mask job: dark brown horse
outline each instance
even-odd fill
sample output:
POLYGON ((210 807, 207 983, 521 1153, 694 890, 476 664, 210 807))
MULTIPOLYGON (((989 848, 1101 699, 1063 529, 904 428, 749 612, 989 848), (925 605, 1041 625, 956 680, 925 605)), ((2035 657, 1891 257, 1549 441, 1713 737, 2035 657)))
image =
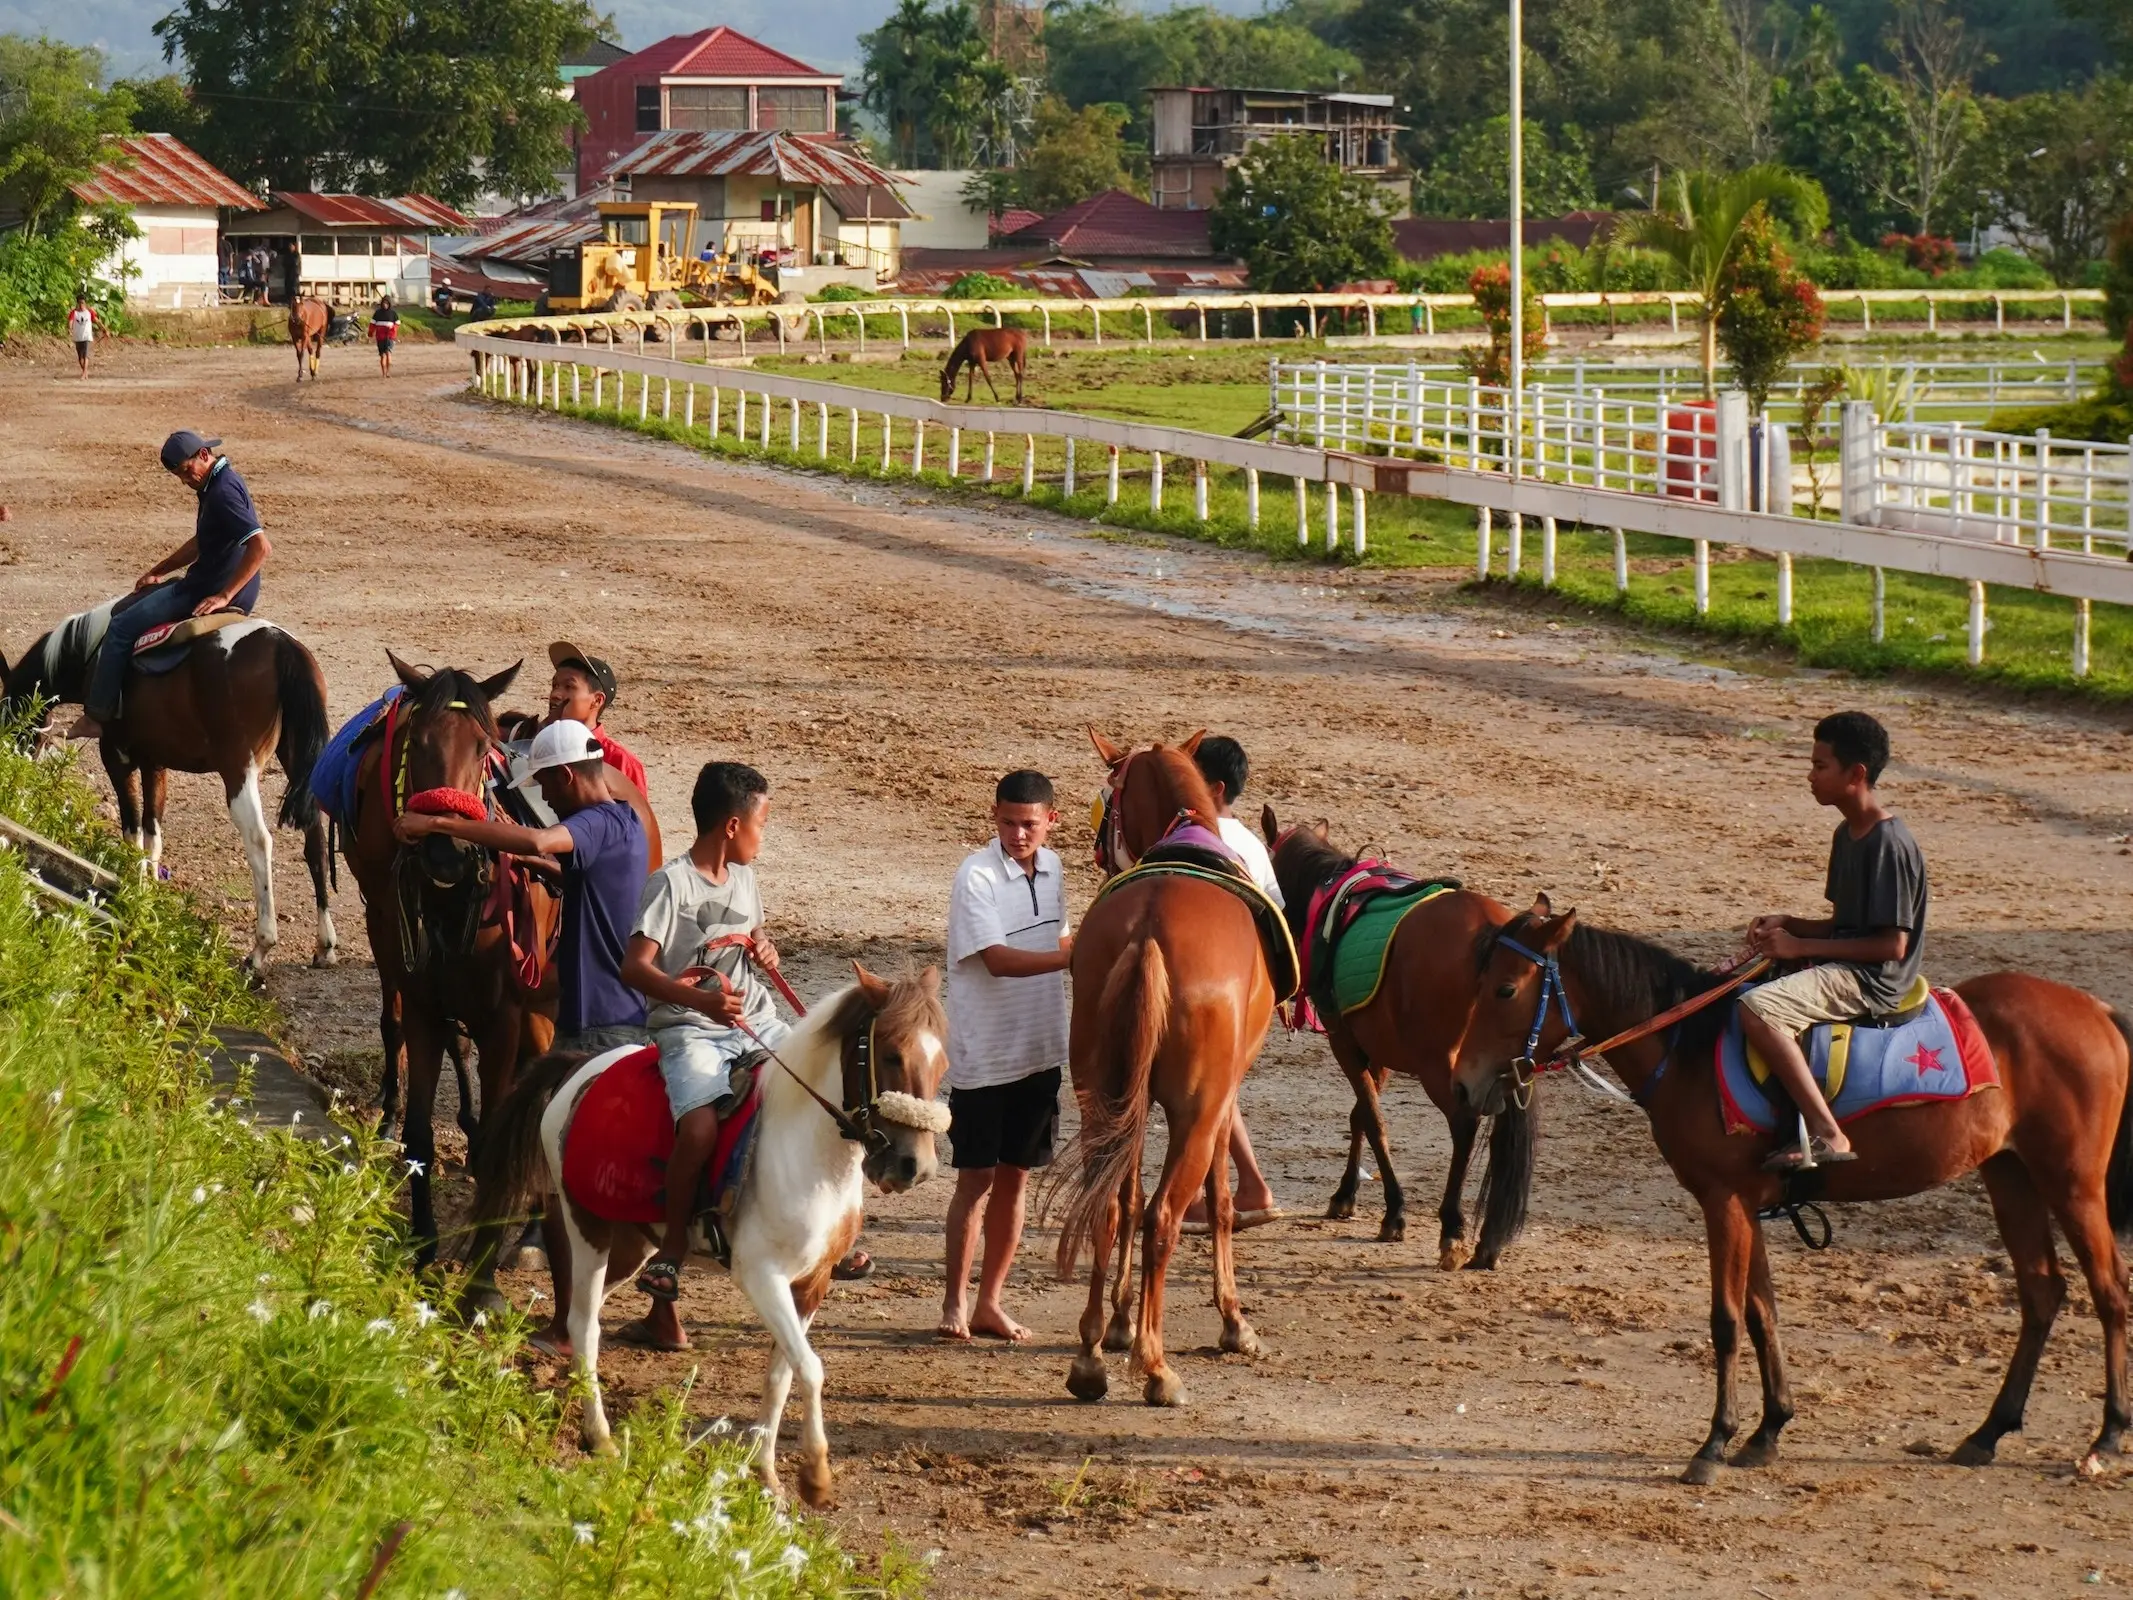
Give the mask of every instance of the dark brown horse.
MULTIPOLYGON (((1473 891, 1451 890, 1423 901, 1402 919, 1387 949, 1378 994, 1355 1011, 1323 1016, 1329 1046, 1355 1092, 1347 1167, 1326 1213, 1333 1219, 1353 1216, 1359 1184, 1360 1151, 1367 1139, 1383 1182, 1385 1209, 1380 1241, 1404 1239, 1404 1194, 1391 1165, 1380 1097, 1390 1072, 1414 1077, 1447 1119, 1453 1152, 1440 1210, 1440 1269, 1491 1269, 1524 1225, 1535 1150, 1536 1123, 1529 1104, 1508 1103, 1495 1117, 1480 1203, 1484 1215, 1478 1244, 1467 1239, 1463 1191, 1482 1118, 1452 1090, 1453 1059, 1472 1004, 1472 953, 1477 937, 1511 919, 1508 907, 1473 891)), ((1292 931, 1301 949, 1310 935, 1305 922, 1315 892, 1356 866, 1356 860, 1330 844, 1324 824, 1294 826, 1283 831, 1270 805, 1261 816, 1292 931)))
MULTIPOLYGON (((436 1087, 446 1049, 462 1026, 477 1050, 482 1114, 503 1103, 519 1061, 541 1054, 553 1039, 556 991, 545 956, 560 900, 537 871, 522 902, 494 892, 498 875, 527 869, 439 835, 402 847, 392 823, 410 795, 445 789, 484 797, 497 730, 491 703, 516 679, 517 665, 482 681, 449 667, 425 674, 387 654, 405 690, 385 736, 372 741, 359 758, 353 813, 345 822, 340 844, 364 898, 367 931, 381 990, 380 1022, 388 1122, 404 1043, 407 1075, 403 1144, 411 1180, 411 1228, 422 1265, 434 1261, 437 1238, 431 1191, 435 1151, 432 1121, 436 1087), (540 971, 536 983, 527 983, 528 953, 540 971), (520 926, 515 903, 530 913, 520 926)), ((469 1126, 471 1109, 462 1105, 461 1124, 469 1126)), ((470 1127, 470 1148, 478 1138, 478 1122, 470 1127)))
MULTIPOLYGON (((1912 1195, 1979 1171, 2017 1279, 2022 1324, 2010 1365, 1987 1418, 1953 1454, 1960 1464, 1987 1464, 2003 1434, 2020 1429, 2041 1352, 2066 1292, 2052 1233, 2056 1221, 2086 1278, 2103 1330, 2105 1369, 2103 1426, 2078 1470, 2097 1475, 2132 1425, 2127 1396, 2127 1270, 2113 1234, 2133 1223, 2133 1104, 2128 1104, 2130 1034, 2126 1018, 2082 991, 2033 976, 2001 971, 1956 985, 1989 1041, 2002 1082, 1964 1098, 1898 1106, 1864 1116, 1848 1125, 1858 1161, 1815 1170, 1816 1198, 1851 1203, 1912 1195)), ((1648 1114, 1661 1154, 1704 1212, 1712 1272, 1711 1326, 1717 1377, 1717 1402, 1708 1436, 1683 1475, 1691 1484, 1713 1482, 1737 1427, 1733 1370, 1743 1321, 1759 1360, 1763 1401, 1761 1425, 1731 1461, 1737 1466, 1765 1466, 1777 1458, 1780 1432, 1794 1412, 1778 1338, 1772 1273, 1758 1212, 1785 1198, 1784 1179, 1761 1170, 1773 1139, 1726 1134, 1711 1058, 1726 1001, 1678 1026, 1620 1046, 1607 1059, 1648 1114)), ((1577 1025, 1596 1038, 1630 1029, 1722 981, 1653 944, 1624 934, 1578 926, 1575 911, 1553 916, 1544 896, 1533 909, 1480 942, 1475 1011, 1458 1055, 1455 1084, 1482 1109, 1529 1090, 1531 1060, 1545 1061, 1564 1044, 1569 1027, 1547 988, 1558 983, 1577 1025)))
POLYGON ((290 303, 287 319, 288 334, 296 353, 297 382, 303 382, 308 362, 309 376, 315 381, 318 374, 319 358, 323 350, 330 321, 330 308, 322 301, 309 296, 290 303))
MULTIPOLYGON (((99 749, 117 798, 121 830, 158 865, 169 770, 217 774, 246 855, 255 895, 255 939, 246 965, 260 973, 279 938, 272 872, 273 836, 260 792, 260 778, 270 758, 279 761, 287 781, 277 818, 281 826, 302 829, 318 915, 314 966, 332 966, 338 942, 328 903, 328 830, 310 789, 310 774, 328 738, 325 689, 318 661, 301 642, 271 622, 248 617, 196 639, 182 664, 163 674, 131 673, 126 681, 122 714, 104 729, 99 749)), ((17 705, 40 695, 56 703, 78 702, 86 688, 88 663, 58 659, 46 634, 11 667, 0 661, 5 701, 17 705)))
POLYGON ((940 398, 944 403, 953 400, 953 387, 957 377, 967 367, 965 402, 972 400, 975 378, 983 375, 996 402, 1000 398, 990 374, 990 362, 1005 361, 1014 376, 1016 404, 1023 403, 1028 354, 1028 335, 1024 330, 994 327, 973 329, 962 337, 945 363, 940 381, 940 398))
MULTIPOLYGON (((1252 916, 1242 899, 1216 884, 1187 876, 1138 877, 1109 892, 1091 909, 1073 946, 1070 1062, 1083 1128, 1059 1182, 1067 1197, 1058 1253, 1059 1271, 1070 1276, 1085 1238, 1093 1247, 1089 1293, 1067 1387, 1078 1399, 1099 1400, 1109 1387, 1099 1344, 1105 1333, 1104 1282, 1114 1244, 1139 1210, 1140 1165, 1150 1109, 1162 1106, 1170 1133, 1162 1173, 1146 1215, 1139 1315, 1132 1344, 1132 1370, 1145 1374, 1148 1404, 1182 1405, 1185 1388, 1166 1360, 1162 1334, 1164 1283, 1188 1202, 1203 1188, 1208 1198, 1221 1350, 1256 1355, 1260 1342, 1242 1315, 1235 1280, 1226 1146, 1239 1084, 1262 1044, 1277 998, 1252 916)), ((1178 746, 1123 751, 1091 732, 1108 766, 1120 849, 1135 861, 1182 817, 1213 830, 1219 813, 1191 757, 1199 735, 1178 746)))

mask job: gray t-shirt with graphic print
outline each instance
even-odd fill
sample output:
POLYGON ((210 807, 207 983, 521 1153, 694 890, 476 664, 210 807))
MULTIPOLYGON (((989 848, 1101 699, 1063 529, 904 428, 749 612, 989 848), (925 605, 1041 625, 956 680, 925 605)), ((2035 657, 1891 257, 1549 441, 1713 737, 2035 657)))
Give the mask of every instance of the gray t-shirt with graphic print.
MULTIPOLYGON (((753 934, 761 927, 763 914, 757 879, 752 866, 729 863, 724 884, 712 883, 685 853, 648 878, 633 933, 655 940, 660 948, 655 964, 667 977, 678 978, 691 967, 710 966, 721 972, 744 999, 744 1021, 758 1030, 777 1015, 770 989, 741 946, 731 946, 706 953, 704 946, 711 941, 734 934, 753 934)), ((723 1026, 696 1010, 660 1003, 651 1009, 646 1024, 651 1031, 688 1024, 714 1030, 723 1026)))

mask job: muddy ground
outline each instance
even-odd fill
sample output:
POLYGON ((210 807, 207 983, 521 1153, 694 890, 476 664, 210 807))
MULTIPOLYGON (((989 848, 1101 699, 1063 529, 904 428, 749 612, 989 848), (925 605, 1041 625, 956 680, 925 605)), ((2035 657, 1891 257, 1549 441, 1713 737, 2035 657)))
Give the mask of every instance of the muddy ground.
MULTIPOLYGON (((406 348, 389 383, 364 351, 329 351, 322 383, 294 388, 286 352, 102 348, 89 382, 47 356, 0 365, 0 649, 15 654, 52 618, 120 588, 190 532, 190 500, 153 462, 170 427, 220 434, 255 489, 276 546, 263 609, 314 646, 343 716, 386 682, 384 651, 487 671, 528 659, 516 705, 535 703, 545 640, 568 633, 614 659, 625 689, 609 725, 642 756, 677 848, 694 768, 713 755, 751 759, 776 786, 765 874, 774 926, 815 994, 846 955, 938 957, 947 885, 1003 768, 1032 763, 1059 777, 1076 904, 1090 895, 1085 812, 1099 774, 1082 725, 1137 739, 1209 726, 1240 736, 1255 757, 1254 796, 1521 904, 1536 889, 1711 957, 1752 910, 1817 907, 1828 823, 1803 788, 1806 732, 1825 709, 1860 704, 1889 722, 1900 754, 1886 789, 1922 839, 1934 877, 1930 970, 1944 982, 2007 964, 2049 972, 2131 1003, 2126 715, 1800 673, 1454 598, 1443 578, 1293 568, 923 492, 706 462, 677 449, 467 400, 450 349, 406 348)), ((1248 1079, 1243 1099, 1279 1194, 1297 1215, 1240 1243, 1242 1294, 1270 1353, 1256 1362, 1214 1356, 1204 1246, 1187 1244, 1170 1296, 1189 1408, 1074 1404, 1062 1388, 1080 1291, 1053 1283, 1038 1228, 1011 1291, 1036 1340, 1022 1349, 938 1346, 941 1184, 875 1208, 866 1234, 882 1271, 833 1295, 818 1324, 845 1538, 935 1552, 943 1595, 2066 1594, 2133 1584, 2133 1473, 2072 1477, 2100 1410, 2100 1340, 2078 1280, 2040 1374, 2028 1428, 1983 1472, 1934 1460, 1983 1417, 2017 1324, 2006 1264, 1977 1184, 1839 1217, 1840 1246, 1819 1257, 1773 1242, 1800 1411, 1781 1466, 1692 1491, 1674 1481, 1709 1412, 1701 1229, 1635 1114, 1551 1082, 1532 1230, 1495 1274, 1438 1272, 1432 1214, 1446 1146, 1441 1123, 1411 1084, 1391 1092, 1395 1158, 1413 1199, 1408 1242, 1378 1244, 1376 1186, 1353 1222, 1317 1221, 1345 1148, 1346 1089, 1318 1040, 1281 1036, 1248 1079)), ((307 886, 293 836, 276 856, 284 938, 270 984, 315 1066, 344 1083, 374 1079, 374 987, 352 893, 339 903, 347 962, 314 972, 307 886)), ((725 1281, 699 1272, 684 1302, 695 1355, 613 1354, 611 1388, 626 1399, 688 1376, 707 1415, 749 1411, 765 1341, 725 1281)), ((249 920, 242 860, 211 779, 174 781, 169 865, 243 928, 249 920)))

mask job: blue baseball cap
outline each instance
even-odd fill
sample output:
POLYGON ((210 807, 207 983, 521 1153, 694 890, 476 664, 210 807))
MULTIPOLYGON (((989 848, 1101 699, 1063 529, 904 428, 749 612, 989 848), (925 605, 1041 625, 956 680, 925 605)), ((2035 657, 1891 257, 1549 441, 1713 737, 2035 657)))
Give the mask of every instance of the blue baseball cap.
POLYGON ((161 447, 160 462, 165 469, 174 472, 186 461, 191 459, 203 450, 219 446, 223 440, 206 438, 192 430, 178 430, 170 435, 161 447))

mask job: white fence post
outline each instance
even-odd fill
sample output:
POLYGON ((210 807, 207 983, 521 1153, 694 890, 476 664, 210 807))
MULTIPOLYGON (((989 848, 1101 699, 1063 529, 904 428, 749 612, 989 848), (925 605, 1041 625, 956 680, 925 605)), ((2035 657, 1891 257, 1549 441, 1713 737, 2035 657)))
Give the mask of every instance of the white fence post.
POLYGON ((795 397, 791 402, 789 440, 789 447, 792 453, 799 454, 802 440, 801 402, 795 397))
POLYGON ((1035 465, 1035 447, 1033 434, 1025 434, 1024 439, 1024 449, 1021 479, 1021 494, 1026 498, 1032 494, 1034 487, 1035 465))
POLYGON ((1506 577, 1514 581, 1521 575, 1523 548, 1524 519, 1522 512, 1512 511, 1507 516, 1506 577))
POLYGON ((1337 553, 1339 546, 1339 485, 1329 478, 1324 485, 1325 549, 1329 555, 1337 553))
POLYGON ((1205 523, 1208 519, 1208 508, 1209 490, 1207 465, 1205 461, 1194 460, 1194 517, 1196 522, 1205 523))
POLYGON ((1351 486, 1352 550, 1358 558, 1367 552, 1367 520, 1365 491, 1360 484, 1351 486))
MULTIPOLYGON (((989 483, 994 480, 995 467, 996 438, 993 431, 988 430, 985 436, 985 444, 982 467, 982 481, 989 483)), ((951 453, 955 449, 952 435, 951 440, 951 453)))
POLYGON ((1160 513, 1162 506, 1163 484, 1163 459, 1160 452, 1151 453, 1150 507, 1151 513, 1160 513))
POLYGON ((2082 597, 2075 600, 2075 631, 2072 656, 2072 675, 2078 680, 2088 677, 2090 666, 2091 602, 2087 597, 2082 597))
POLYGON ((1693 540, 1694 604, 1695 613, 1700 617, 1708 614, 1709 604, 1709 554, 1710 544, 1708 540, 1693 540))
POLYGON ((1108 449, 1108 475, 1106 497, 1106 503, 1114 505, 1118 502, 1120 485, 1120 451, 1118 446, 1112 444, 1108 449))
POLYGON ((684 432, 693 431, 694 399, 696 386, 691 382, 684 386, 684 432))
POLYGON ((1872 583, 1872 593, 1870 613, 1870 642, 1878 646, 1886 640, 1886 575, 1884 569, 1875 566, 1871 569, 1872 583))
POLYGON ((1297 544, 1299 548, 1307 547, 1309 540, 1307 481, 1301 475, 1292 479, 1294 494, 1297 544))
POLYGON ((1485 505, 1477 508, 1477 580, 1484 581, 1489 577, 1491 561, 1492 525, 1492 510, 1485 505))
POLYGON ((1791 552, 1777 552, 1777 619, 1780 627, 1791 627, 1793 619, 1793 565, 1791 552))
POLYGON ((1070 435, 1064 439, 1064 473, 1062 497, 1070 500, 1076 492, 1075 451, 1076 440, 1070 435))
MULTIPOLYGON (((1246 487, 1246 511, 1248 527, 1256 531, 1260 520, 1260 486, 1258 468, 1247 467, 1245 471, 1246 487)), ((1071 439, 1068 446, 1071 451, 1071 439)))
POLYGON ((916 421, 914 427, 914 441, 911 462, 911 470, 914 476, 919 475, 923 470, 925 423, 922 417, 916 421))
POLYGON ((882 447, 881 470, 886 474, 892 468, 892 413, 883 412, 882 417, 882 447))
POLYGON ((771 395, 766 391, 760 398, 759 412, 760 418, 760 446, 766 450, 770 448, 771 442, 773 401, 771 395))
POLYGON ((827 460, 829 451, 829 408, 827 402, 818 402, 817 414, 818 458, 827 460))
POLYGON ((860 414, 858 408, 852 406, 849 410, 850 438, 850 462, 855 465, 859 458, 860 432, 860 414))
POLYGON ((1875 451, 1875 419, 1871 401, 1844 401, 1840 409, 1839 466, 1840 515, 1844 522, 1856 525, 1870 525, 1878 521, 1875 451))
POLYGON ((1628 561, 1625 530, 1619 526, 1610 530, 1612 535, 1614 564, 1614 578, 1616 593, 1626 595, 1628 591, 1628 561))
POLYGON ((1978 580, 1970 580, 1969 585, 1969 601, 1966 643, 1966 658, 1969 665, 1974 667, 1982 664, 1985 652, 1985 636, 1987 628, 1985 584, 1978 580))
POLYGON ((1719 505, 1726 510, 1750 510, 1749 423, 1747 396, 1739 391, 1727 391, 1717 396, 1717 484, 1719 505))
POLYGON ((1558 538, 1558 528, 1556 516, 1549 515, 1542 518, 1542 550, 1541 581, 1544 588, 1552 588, 1556 579, 1558 538))
MULTIPOLYGON (((960 457, 960 427, 950 426, 948 433, 947 460, 947 473, 952 478, 959 477, 960 457)), ((990 475, 989 469, 986 476, 989 481, 990 475)))
MULTIPOLYGON (((720 431, 720 417, 722 390, 715 385, 711 387, 707 423, 708 436, 715 439, 720 431)), ((596 386, 598 370, 596 368, 596 386)))

